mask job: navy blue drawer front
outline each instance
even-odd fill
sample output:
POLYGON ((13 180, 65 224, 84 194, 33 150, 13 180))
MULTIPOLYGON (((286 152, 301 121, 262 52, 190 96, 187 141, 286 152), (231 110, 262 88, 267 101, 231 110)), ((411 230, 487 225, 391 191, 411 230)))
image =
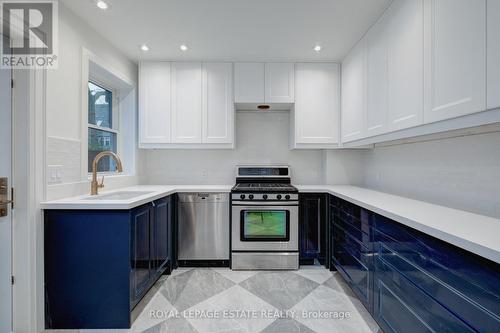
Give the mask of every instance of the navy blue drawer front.
POLYGON ((365 305, 368 309, 372 309, 372 298, 371 294, 372 288, 371 284, 373 280, 372 276, 371 261, 371 257, 359 252, 353 251, 353 249, 343 245, 337 244, 334 247, 334 259, 335 267, 348 283, 359 298, 365 305))
POLYGON ((345 201, 341 201, 339 207, 333 207, 334 213, 331 213, 331 223, 341 228, 346 231, 352 236, 362 243, 371 243, 371 223, 370 212, 364 209, 357 209, 353 208, 353 204, 348 203, 345 201))
POLYGON ((372 222, 370 216, 372 213, 360 207, 346 201, 342 200, 339 206, 339 218, 338 220, 340 223, 347 224, 365 233, 365 234, 369 234, 370 230, 370 226, 372 222))
POLYGON ((409 280, 441 304, 445 306, 473 328, 481 332, 496 332, 500 326, 500 270, 497 264, 407 227, 402 227, 398 224, 385 218, 380 218, 375 227, 374 239, 379 246, 379 254, 409 280))
POLYGON ((403 275, 394 267, 384 260, 385 256, 381 256, 375 260, 376 269, 375 274, 375 295, 374 316, 385 332, 399 332, 403 333, 416 332, 439 332, 445 333, 468 332, 474 332, 474 330, 445 307, 420 289, 403 275))

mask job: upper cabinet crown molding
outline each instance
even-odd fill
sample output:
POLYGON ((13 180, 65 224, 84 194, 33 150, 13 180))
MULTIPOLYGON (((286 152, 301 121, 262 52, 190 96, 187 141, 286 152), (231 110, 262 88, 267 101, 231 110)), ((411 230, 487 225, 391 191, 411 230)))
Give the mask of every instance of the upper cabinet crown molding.
POLYGON ((425 68, 427 77, 426 84, 426 102, 424 118, 426 123, 447 119, 486 110, 486 0, 456 0, 452 1, 438 0, 431 0, 426 2, 426 61, 425 68))
POLYGON ((500 108, 500 1, 496 0, 488 0, 487 3, 487 108, 489 109, 500 108))

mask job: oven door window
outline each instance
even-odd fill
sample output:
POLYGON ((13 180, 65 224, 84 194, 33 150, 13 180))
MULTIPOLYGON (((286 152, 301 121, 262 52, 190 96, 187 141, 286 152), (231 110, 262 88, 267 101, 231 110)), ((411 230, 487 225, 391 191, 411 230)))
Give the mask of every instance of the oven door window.
POLYGON ((241 226, 240 231, 241 241, 258 241, 262 242, 267 241, 289 241, 289 232, 290 228, 289 223, 289 211, 285 210, 243 210, 241 213, 241 226))

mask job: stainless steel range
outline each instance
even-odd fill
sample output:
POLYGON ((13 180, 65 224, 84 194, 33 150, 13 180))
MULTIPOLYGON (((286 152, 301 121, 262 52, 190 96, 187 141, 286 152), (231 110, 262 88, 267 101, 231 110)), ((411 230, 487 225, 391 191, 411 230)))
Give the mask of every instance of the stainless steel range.
POLYGON ((232 200, 231 207, 232 213, 231 230, 231 267, 235 270, 248 270, 255 269, 276 270, 299 269, 298 216, 298 190, 291 185, 290 170, 288 166, 239 166, 237 170, 236 184, 232 190, 232 200))

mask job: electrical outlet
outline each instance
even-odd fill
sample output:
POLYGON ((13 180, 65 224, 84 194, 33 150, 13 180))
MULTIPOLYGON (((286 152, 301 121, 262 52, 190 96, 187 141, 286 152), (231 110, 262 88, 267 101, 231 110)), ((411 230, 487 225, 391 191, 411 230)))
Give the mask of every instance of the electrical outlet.
POLYGON ((50 184, 57 184, 62 183, 63 171, 63 165, 48 165, 47 170, 47 183, 50 184))

